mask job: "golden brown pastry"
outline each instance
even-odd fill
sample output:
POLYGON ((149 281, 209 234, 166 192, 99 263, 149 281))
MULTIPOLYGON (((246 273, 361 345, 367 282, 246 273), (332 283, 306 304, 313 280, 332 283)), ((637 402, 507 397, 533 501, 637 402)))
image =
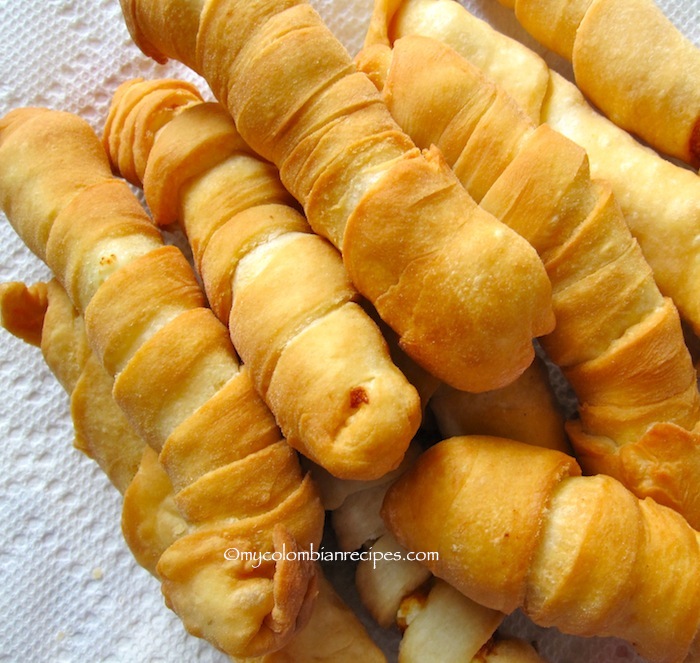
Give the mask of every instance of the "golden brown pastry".
POLYGON ((175 58, 202 74, 234 119, 241 136, 255 151, 278 166, 282 182, 303 206, 311 227, 342 251, 345 266, 355 287, 373 303, 382 318, 399 334, 401 346, 423 367, 457 388, 479 391, 509 384, 533 360, 532 338, 551 330, 550 290, 540 262, 517 236, 477 207, 459 185, 437 151, 421 152, 395 123, 368 78, 355 70, 352 59, 310 6, 301 2, 224 1, 194 6, 183 1, 123 0, 122 7, 131 35, 144 52, 157 59, 175 58))
POLYGON ((385 340, 359 302, 359 295, 348 279, 339 254, 327 241, 312 232, 283 187, 273 166, 259 159, 242 141, 229 114, 218 104, 201 102, 188 85, 171 80, 126 81, 115 93, 103 136, 113 167, 135 184, 144 186, 146 201, 157 224, 181 223, 214 313, 229 327, 232 341, 289 444, 337 476, 356 479, 374 479, 397 467, 422 418, 419 394, 392 362, 385 340))
POLYGON ((673 299, 683 318, 690 324, 697 334, 700 330, 700 299, 696 285, 700 276, 700 250, 693 240, 700 217, 700 177, 688 169, 682 168, 660 157, 657 153, 642 145, 587 104, 577 87, 552 70, 550 78, 549 92, 541 120, 585 148, 589 157, 592 176, 609 182, 633 234, 638 241, 662 292, 673 299))
POLYGON ((700 624, 700 537, 679 514, 649 499, 639 500, 614 479, 603 475, 583 478, 574 459, 559 452, 499 438, 475 436, 453 438, 431 447, 389 490, 381 512, 388 526, 402 545, 413 552, 438 553, 439 558, 424 562, 432 572, 481 605, 507 613, 520 606, 538 625, 555 626, 563 632, 585 636, 610 635, 628 639, 650 662, 683 662, 700 624))
POLYGON ((700 50, 676 28, 652 0, 498 0, 504 5, 514 9, 518 21, 540 43, 572 62, 577 85, 597 107, 619 126, 639 136, 662 152, 685 161, 696 167, 700 165, 700 50))
POLYGON ((295 453, 286 445, 270 413, 253 388, 247 370, 239 364, 226 329, 204 305, 204 296, 187 261, 177 247, 166 246, 125 182, 114 178, 99 140, 87 123, 71 114, 41 109, 17 109, 0 120, 0 189, 5 213, 18 234, 47 263, 85 320, 88 343, 114 381, 113 396, 138 434, 157 452, 172 484, 176 504, 191 529, 168 547, 156 565, 167 604, 178 614, 189 631, 234 656, 256 656, 280 649, 306 621, 316 593, 315 570, 311 560, 272 560, 272 552, 306 550, 320 541, 325 516, 313 484, 302 472, 295 453), (223 556, 228 548, 267 556, 255 567, 223 556))
POLYGON ((340 550, 359 556, 356 569, 355 582, 360 599, 375 621, 383 628, 398 626, 402 633, 397 659, 402 663, 419 663, 430 660, 446 663, 476 660, 498 662, 497 653, 504 654, 506 648, 513 656, 513 661, 542 661, 527 643, 506 643, 501 635, 494 633, 506 615, 501 612, 480 606, 444 583, 434 578, 422 561, 411 557, 409 551, 397 542, 380 517, 380 508, 387 490, 398 477, 412 466, 420 453, 420 446, 415 441, 400 468, 380 481, 363 483, 344 481, 326 474, 320 468, 311 470, 318 481, 324 505, 333 505, 332 522, 340 550))
POLYGON ((575 452, 588 473, 604 472, 617 478, 640 497, 650 496, 682 513, 695 526, 700 527, 700 438, 696 429, 700 418, 700 399, 693 362, 685 342, 679 314, 670 299, 663 297, 607 183, 591 179, 586 151, 547 125, 536 126, 503 90, 486 80, 479 70, 446 45, 424 36, 408 36, 395 41, 382 93, 397 122, 421 145, 436 144, 480 205, 526 238, 539 252, 552 282, 556 329, 540 341, 552 361, 561 367, 578 398, 580 419, 568 426, 575 452))
POLYGON ((584 148, 588 154, 592 177, 609 182, 633 234, 638 241, 663 294, 672 298, 684 319, 691 324, 696 333, 700 333, 700 296, 697 285, 700 274, 700 248, 694 240, 700 220, 700 180, 694 172, 671 163, 640 143, 590 106, 576 86, 549 68, 541 57, 521 43, 499 32, 454 0, 377 0, 366 40, 367 47, 380 51, 374 56, 380 62, 388 57, 385 47, 403 36, 420 35, 434 38, 450 46, 511 95, 535 124, 546 123, 584 148))
POLYGON ((372 16, 365 37, 362 58, 366 60, 370 51, 377 49, 373 54, 377 59, 377 67, 386 69, 388 56, 385 47, 403 36, 420 35, 436 39, 451 47, 494 80, 512 96, 532 120, 539 123, 542 107, 549 85, 549 70, 543 59, 521 43, 498 32, 493 26, 469 12, 464 5, 454 0, 374 0, 372 16))
MULTIPOLYGON (((39 346, 41 342, 41 332, 48 303, 48 287, 46 283, 40 282, 28 287, 24 283, 14 282, 0 283, 0 324, 16 337, 31 345, 39 346)), ((57 376, 62 385, 64 379, 71 385, 75 380, 70 376, 57 376)))
POLYGON ((456 390, 444 384, 439 386, 430 400, 430 408, 434 415, 442 438, 473 434, 485 434, 515 439, 531 444, 560 450, 566 453, 571 452, 565 429, 565 416, 552 388, 544 361, 538 357, 518 380, 503 388, 479 394, 473 394, 456 390))
MULTIPOLYGON (((123 495, 122 528, 126 540, 137 561, 155 576, 158 560, 170 544, 191 530, 175 504, 172 485, 155 452, 135 434, 111 396, 112 379, 89 350, 82 319, 59 284, 54 279, 47 284, 41 283, 28 287, 21 283, 0 284, 0 305, 4 313, 1 323, 14 334, 27 339, 25 332, 30 331, 28 342, 39 344, 49 366, 71 397, 71 413, 76 433, 76 446, 96 461, 123 495)), ((335 663, 360 659, 364 661, 385 661, 384 656, 372 641, 354 613, 345 605, 319 570, 319 593, 308 622, 292 640, 279 651, 253 659, 262 663, 282 663, 290 661, 323 661, 335 663)))
MULTIPOLYGON (((373 618, 385 629, 397 624, 403 632, 399 652, 399 660, 406 663, 436 660, 447 663, 475 660, 496 661, 508 654, 515 661, 541 661, 530 645, 504 640, 501 634, 493 635, 505 615, 501 612, 478 605, 444 583, 435 580, 420 559, 411 559, 408 551, 397 542, 380 516, 381 504, 390 486, 417 461, 421 452, 420 440, 430 440, 426 431, 421 431, 398 469, 381 480, 372 482, 348 482, 331 476, 320 468, 311 468, 325 507, 330 510, 333 527, 340 549, 348 552, 360 550, 365 556, 358 562, 355 579, 359 596, 373 618)), ((556 409, 544 365, 538 360, 517 380, 506 388, 484 394, 457 393, 443 385, 437 389, 431 400, 441 432, 508 431, 516 438, 531 444, 569 451, 562 416, 556 409)))

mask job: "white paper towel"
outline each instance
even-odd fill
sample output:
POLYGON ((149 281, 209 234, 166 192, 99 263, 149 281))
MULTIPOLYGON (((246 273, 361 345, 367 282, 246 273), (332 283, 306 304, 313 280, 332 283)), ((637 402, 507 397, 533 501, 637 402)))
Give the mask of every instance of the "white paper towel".
MULTIPOLYGON (((119 533, 120 498, 94 463, 72 448, 72 427, 68 414, 68 399, 44 364, 40 353, 2 331, 0 335, 0 435, 3 446, 0 477, 0 568, 2 575, 0 594, 0 663, 170 662, 220 662, 228 659, 204 642, 187 635, 178 619, 164 606, 158 583, 135 564, 119 533)), ((162 67, 145 58, 129 39, 117 0, 0 0, 0 117, 13 108, 35 104, 78 113, 100 132, 110 98, 119 83, 130 77, 180 76, 205 88, 197 77, 176 62, 162 67)), ((539 641, 542 652, 552 663, 638 661, 625 644, 610 640, 581 640, 538 629, 518 614, 507 620, 506 629, 539 641)), ((318 0, 313 3, 353 54, 360 47, 373 1, 369 0, 318 0)), ((49 278, 48 270, 25 248, 0 213, 0 281, 22 280, 29 283, 49 278)), ((516 25, 511 13, 490 0, 463 0, 472 11, 542 52, 516 25)), ((700 35, 700 0, 666 0, 661 4, 670 18, 697 42, 700 35)), ((352 600, 352 567, 340 563, 328 569, 352 600)), ((394 661, 395 633, 377 632, 377 637, 394 661)), ((556 58, 547 60, 565 74, 569 67, 556 58)))

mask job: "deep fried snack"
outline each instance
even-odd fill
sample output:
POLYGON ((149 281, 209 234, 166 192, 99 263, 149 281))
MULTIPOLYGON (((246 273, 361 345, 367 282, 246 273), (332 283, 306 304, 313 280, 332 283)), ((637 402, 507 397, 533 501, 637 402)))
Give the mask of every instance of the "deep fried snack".
POLYGON ((416 390, 392 362, 386 342, 372 319, 365 313, 336 250, 326 240, 313 233, 280 182, 274 166, 258 158, 241 140, 230 116, 218 103, 203 103, 187 84, 172 80, 144 81, 140 79, 124 82, 114 95, 103 137, 114 169, 142 187, 155 222, 165 226, 179 221, 191 247, 195 267, 200 274, 212 309, 220 320, 229 326, 232 341, 264 401, 268 404, 289 444, 334 474, 344 478, 373 479, 397 467, 421 420, 421 405, 416 390))
POLYGON ((314 469, 324 504, 332 507, 332 524, 341 550, 362 555, 356 570, 355 583, 362 603, 382 628, 398 626, 402 632, 399 648, 399 660, 403 663, 419 663, 430 660, 452 663, 475 660, 496 663, 507 650, 514 663, 542 662, 533 648, 523 641, 510 641, 495 632, 506 615, 501 612, 479 605, 458 592, 446 583, 434 578, 423 563, 409 557, 407 550, 397 542, 380 517, 380 508, 387 490, 396 479, 414 463, 420 452, 420 445, 413 443, 401 467, 394 473, 374 482, 347 482, 314 469))
MULTIPOLYGON (((333 527, 340 549, 349 552, 361 550, 364 557, 358 562, 355 583, 362 602, 379 625, 386 628, 396 625, 403 631, 398 658, 404 663, 432 660, 455 663, 468 660, 498 661, 500 656, 511 656, 513 661, 541 661, 531 646, 521 641, 504 640, 503 635, 494 633, 505 616, 502 612, 479 605, 443 582, 435 579, 421 560, 409 558, 408 552, 387 529, 380 515, 381 505, 390 486, 415 463, 421 452, 421 444, 414 440, 401 466, 378 482, 345 482, 316 467, 312 469, 324 506, 330 511, 333 527)), ((451 431, 462 434, 476 430, 510 432, 514 437, 532 444, 568 451, 562 416, 554 410, 552 392, 542 363, 532 365, 521 377, 508 387, 485 394, 454 392, 443 384, 433 396, 438 422, 442 432, 451 431), (509 421, 491 421, 505 418, 509 421)))
POLYGON ((175 503, 191 529, 171 544, 158 560, 157 571, 167 604, 179 615, 188 630, 234 656, 260 656, 284 646, 307 620, 316 593, 315 566, 310 560, 272 558, 275 551, 302 551, 320 543, 325 516, 311 479, 302 473, 296 454, 285 443, 270 412, 254 390, 247 370, 239 364, 226 329, 204 305, 204 296, 193 272, 180 250, 166 245, 125 182, 114 178, 100 141, 85 121, 69 113, 30 108, 13 110, 0 121, 0 188, 4 212, 19 235, 49 266, 85 320, 88 343, 114 382, 112 395, 139 436, 157 452, 173 487, 175 503), (261 556, 259 566, 225 557, 225 551, 232 548, 261 556))
POLYGON ((372 47, 380 49, 375 55, 378 68, 387 56, 385 48, 401 37, 419 35, 433 38, 451 47, 511 96, 536 125, 546 123, 584 148, 588 154, 592 177, 609 182, 626 221, 654 272, 654 276, 663 294, 672 298, 683 318, 700 334, 700 294, 697 285, 700 275, 700 246, 695 240, 700 219, 700 178, 691 170, 677 166, 638 142, 629 134, 592 108, 575 85, 549 68, 541 57, 521 43, 499 32, 454 0, 376 0, 373 17, 366 38, 366 50, 372 47))
POLYGON ((591 177, 586 151, 548 125, 535 125, 505 91, 487 80, 478 69, 452 49, 431 38, 412 35, 397 40, 384 62, 383 96, 398 122, 421 145, 436 144, 478 203, 530 241, 540 255, 552 283, 557 328, 539 340, 553 362, 562 368, 578 398, 580 418, 567 426, 576 454, 588 473, 602 472, 614 476, 640 497, 650 496, 682 513, 694 527, 700 527, 700 397, 692 358, 686 345, 678 311, 670 299, 662 296, 651 270, 631 232, 608 185, 591 177))
MULTIPOLYGON (((48 283, 38 283, 29 287, 15 282, 0 285, 0 307, 3 325, 12 333, 35 345, 39 345, 48 366, 70 396, 72 418, 75 431, 75 446, 97 462, 123 496, 122 529, 126 541, 139 564, 155 575, 158 560, 171 543, 188 532, 190 527, 177 508, 171 483, 155 452, 138 437, 111 396, 112 379, 89 349, 82 318, 72 305, 62 287, 53 279, 48 283)), ((385 660, 353 612, 345 605, 319 570, 319 592, 308 622, 282 650, 255 659, 255 663, 285 663, 303 660, 333 663, 385 660)), ((231 659, 244 662, 252 659, 231 659)))
POLYGON ((413 467, 388 490, 381 514, 400 543, 411 551, 439 552, 439 559, 425 562, 431 571, 480 604, 508 613, 520 606, 538 625, 555 626, 562 632, 584 636, 616 636, 629 640, 644 658, 660 663, 682 662, 700 626, 700 537, 679 514, 649 499, 639 500, 614 479, 603 475, 583 477, 573 458, 559 452, 499 438, 472 436, 444 440, 425 452, 413 467))
POLYGON ((652 0, 499 0, 503 5, 513 9, 518 20, 528 33, 546 47, 571 61, 577 85, 591 101, 619 126, 637 135, 662 152, 696 166, 700 165, 700 49, 684 36, 652 0))
POLYGON ((505 385, 519 375, 533 359, 532 339, 551 329, 550 288, 540 262, 521 239, 474 204, 436 151, 421 152, 395 123, 368 77, 356 71, 352 59, 310 6, 301 2, 257 0, 221 0, 200 5, 182 1, 123 0, 122 7, 132 37, 145 53, 157 59, 176 58, 204 76, 216 96, 230 112, 242 137, 255 151, 278 166, 282 182, 303 206, 311 227, 341 250, 351 281, 399 336, 402 347, 420 364, 446 382, 463 389, 479 391, 505 385))

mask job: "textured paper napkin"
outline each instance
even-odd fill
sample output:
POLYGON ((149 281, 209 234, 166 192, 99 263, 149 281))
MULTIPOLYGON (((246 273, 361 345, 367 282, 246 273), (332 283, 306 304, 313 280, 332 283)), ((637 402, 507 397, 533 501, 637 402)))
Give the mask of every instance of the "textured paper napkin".
MULTIPOLYGON (((228 659, 204 642, 186 634, 179 620, 164 606, 158 583, 133 562, 120 534, 120 498, 96 465, 72 448, 72 427, 68 414, 68 400, 45 365, 39 352, 0 330, 0 469, 0 615, 0 663, 168 662, 218 663, 228 659)), ((117 0, 0 0, 0 116, 16 106, 37 105, 79 113, 100 132, 110 98, 119 83, 130 77, 180 76, 201 85, 201 80, 175 62, 162 67, 145 58, 132 43, 125 28, 117 0)), ((518 613, 507 620, 505 629, 538 641, 541 651, 552 663, 637 660, 625 644, 612 640, 583 640, 536 628, 518 613)), ((360 48, 371 6, 371 0, 317 0, 313 3, 353 54, 360 48)), ((0 281, 22 280, 29 283, 50 278, 47 269, 24 247, 0 213, 0 281)), ((490 0, 463 0, 472 11, 507 33, 521 37, 531 46, 542 52, 516 25, 511 13, 490 0)), ((671 19, 697 41, 700 33, 700 0, 665 0, 662 6, 671 19)), ((352 603, 352 567, 340 562, 327 569, 352 603)), ((377 639, 395 661, 396 633, 375 631, 377 639)), ((549 63, 565 73, 568 67, 555 57, 549 63)))

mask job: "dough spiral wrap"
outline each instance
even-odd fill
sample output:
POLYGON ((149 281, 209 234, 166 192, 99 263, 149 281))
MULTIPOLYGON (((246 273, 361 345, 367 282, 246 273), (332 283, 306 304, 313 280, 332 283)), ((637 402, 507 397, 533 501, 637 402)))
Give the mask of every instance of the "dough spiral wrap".
POLYGON ((396 125, 367 77, 356 71, 350 57, 308 4, 293 2, 246 2, 227 0, 193 6, 179 0, 164 2, 123 0, 122 7, 131 35, 144 52, 158 59, 175 58, 202 74, 234 119, 240 134, 255 151, 278 166, 283 184, 303 206, 310 226, 340 249, 352 282, 400 337, 401 346, 420 364, 444 381, 462 389, 481 391, 504 385, 516 378, 533 359, 532 339, 552 328, 549 285, 537 257, 514 234, 474 205, 436 152, 421 153, 396 125))
POLYGON ((700 419, 700 395, 693 361, 686 346, 678 312, 671 299, 663 297, 608 185, 591 178, 586 151, 547 125, 536 126, 503 90, 488 82, 477 69, 451 49, 430 38, 414 35, 398 39, 382 64, 389 65, 383 87, 384 98, 400 125, 421 145, 436 143, 463 183, 485 209, 527 238, 540 254, 552 284, 556 329, 539 340, 553 362, 560 366, 578 396, 580 419, 568 427, 577 455, 588 473, 604 472, 618 478, 639 497, 649 496, 681 512, 693 526, 700 526, 700 439, 696 430, 700 419))
POLYGON ((420 401, 415 389, 391 361, 387 345, 373 320, 362 309, 359 295, 349 281, 339 254, 327 241, 312 232, 283 187, 273 166, 259 159, 241 140, 229 115, 219 104, 205 103, 183 82, 134 80, 123 83, 114 96, 103 138, 114 168, 142 187, 155 222, 164 226, 179 221, 192 248, 195 267, 200 274, 213 311, 229 328, 234 346, 251 373, 256 388, 270 408, 289 444, 335 475, 356 479, 373 479, 397 467, 421 420, 420 401))
POLYGON ((700 248, 695 240, 700 219, 700 178, 692 171, 672 163, 638 141, 589 105, 576 85, 550 69, 541 57, 521 43, 499 32, 454 0, 377 0, 365 44, 385 47, 402 37, 417 35, 433 38, 452 48, 512 97, 536 125, 545 123, 584 148, 588 154, 592 177, 609 183, 628 225, 654 272, 655 278, 663 294, 672 298, 684 320, 691 325, 696 334, 700 334, 700 297, 697 286, 700 275, 700 248))
POLYGON ((526 31, 543 45, 571 62, 577 85, 589 99, 619 126, 637 135, 660 151, 684 161, 697 168, 700 164, 700 49, 683 35, 652 0, 578 0, 574 2, 518 0, 498 0, 504 5, 514 10, 516 17, 526 31))
MULTIPOLYGON (((380 515, 381 504, 389 487, 414 464, 423 449, 422 442, 433 436, 422 430, 410 447, 400 467, 380 480, 371 482, 343 481, 318 468, 312 469, 325 508, 331 512, 331 520, 340 550, 351 552, 360 550, 362 555, 355 573, 355 583, 361 600, 373 618, 383 628, 398 626, 402 633, 398 659, 403 663, 419 663, 430 660, 452 663, 475 660, 486 662, 500 660, 500 656, 518 663, 543 662, 525 641, 511 639, 496 631, 505 615, 495 610, 478 605, 444 582, 433 578, 427 568, 409 555, 388 530, 380 515)), ((445 385, 425 395, 441 436, 456 430, 461 435, 476 431, 497 431, 531 443, 568 452, 564 428, 564 419, 555 404, 553 391, 543 364, 538 358, 518 380, 504 388, 483 394, 458 393, 445 385)))
MULTIPOLYGON (((156 454, 133 430, 111 395, 112 379, 89 349, 82 318, 74 308, 62 287, 54 279, 47 283, 38 283, 30 287, 14 282, 0 285, 0 308, 2 324, 12 333, 29 343, 40 346, 46 363, 69 395, 75 434, 75 446, 97 462, 123 496, 122 531, 137 562, 155 576, 158 559, 173 541, 187 533, 189 527, 176 506, 170 481, 156 454)), ((253 659, 258 663, 281 663, 311 659, 335 663, 358 660, 385 661, 384 657, 371 640, 357 618, 341 600, 319 570, 319 593, 308 622, 282 650, 253 659)), ((252 659, 235 659, 242 662, 252 659)))
POLYGON ((440 560, 426 563, 433 572, 479 603, 507 613, 519 607, 540 626, 555 626, 566 633, 584 636, 615 636, 631 641, 642 656, 658 663, 681 663, 687 654, 700 624, 700 547, 697 534, 679 514, 649 499, 639 500, 614 479, 606 476, 582 477, 574 459, 559 452, 499 438, 469 436, 442 441, 423 454, 416 464, 389 489, 381 512, 390 530, 409 551, 437 551, 440 560))
POLYGON ((272 416, 254 390, 247 370, 240 366, 224 326, 204 306, 204 296, 187 261, 177 248, 165 245, 125 182, 113 178, 101 143, 87 123, 73 115, 44 109, 17 109, 0 121, 0 185, 4 210, 12 226, 36 254, 44 259, 85 319, 87 337, 93 351, 114 381, 113 396, 138 434, 157 452, 172 484, 177 505, 191 530, 167 548, 156 566, 167 604, 179 615, 188 630, 234 656, 257 656, 284 646, 305 621, 315 595, 315 571, 311 561, 265 561, 256 569, 222 558, 227 547, 264 554, 283 549, 307 549, 321 540, 324 514, 313 484, 302 473, 295 454, 284 442, 272 416), (280 481, 262 481, 273 473, 280 481))

